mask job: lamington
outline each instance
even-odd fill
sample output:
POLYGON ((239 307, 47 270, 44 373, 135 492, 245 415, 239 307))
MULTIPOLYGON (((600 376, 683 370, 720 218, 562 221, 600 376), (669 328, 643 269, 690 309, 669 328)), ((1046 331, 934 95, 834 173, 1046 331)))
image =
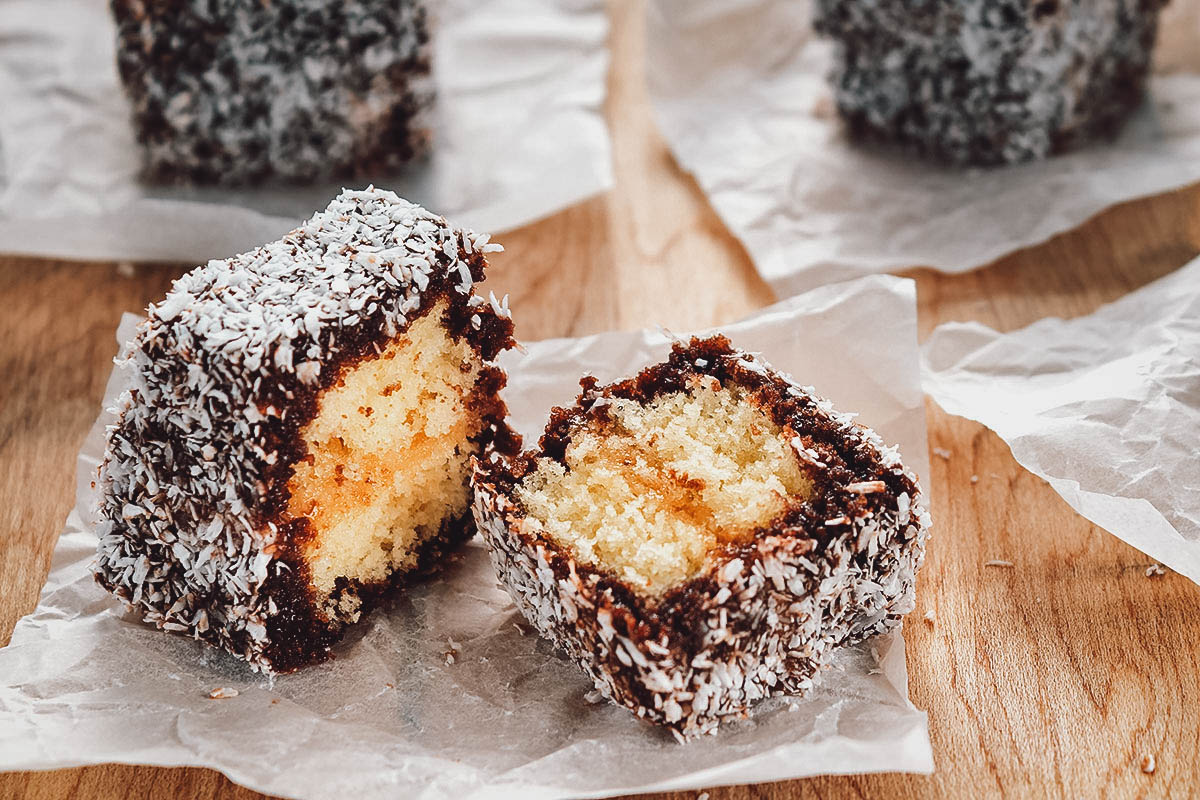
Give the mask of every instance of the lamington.
POLYGON ((1163 0, 815 0, 813 27, 836 43, 832 81, 836 102, 852 133, 871 139, 901 143, 933 159, 957 165, 999 165, 1043 158, 1113 134, 1142 101, 1163 0))
POLYGON ((99 477, 98 580, 147 622, 221 647, 261 671, 280 673, 323 660, 345 630, 406 583, 437 568, 447 554, 476 532, 470 512, 470 460, 487 445, 500 448, 510 435, 499 393, 506 379, 494 358, 514 343, 507 303, 475 292, 495 244, 387 191, 345 191, 325 209, 275 243, 195 269, 177 280, 163 300, 152 305, 121 359, 130 383, 117 402, 99 477))
POLYGON ((527 620, 580 666, 601 694, 683 739, 717 731, 722 721, 746 715, 755 702, 773 695, 805 693, 837 649, 891 629, 914 607, 914 583, 930 523, 915 476, 879 437, 753 355, 734 349, 722 335, 676 344, 668 360, 606 387, 587 376, 574 407, 554 409, 537 448, 516 453, 490 449, 474 469, 475 517, 502 582, 527 620))
POLYGON ((427 112, 433 101, 428 13, 422 0, 110 0, 117 27, 117 69, 132 107, 134 133, 143 148, 145 177, 153 182, 239 185, 274 178, 287 183, 346 177, 397 167, 425 153, 429 142, 427 112))

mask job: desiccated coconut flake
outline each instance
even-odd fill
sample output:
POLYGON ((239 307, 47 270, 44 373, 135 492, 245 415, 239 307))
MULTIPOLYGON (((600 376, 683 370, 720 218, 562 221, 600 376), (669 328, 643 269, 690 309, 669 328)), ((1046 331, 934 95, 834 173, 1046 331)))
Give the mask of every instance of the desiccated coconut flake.
POLYGON ((845 487, 846 491, 858 494, 866 494, 879 493, 886 490, 886 484, 882 481, 878 480, 847 484, 845 487))

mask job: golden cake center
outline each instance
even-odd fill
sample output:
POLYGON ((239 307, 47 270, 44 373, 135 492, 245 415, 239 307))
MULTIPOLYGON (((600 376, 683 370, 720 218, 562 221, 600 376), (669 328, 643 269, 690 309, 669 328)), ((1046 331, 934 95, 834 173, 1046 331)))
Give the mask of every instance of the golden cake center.
POLYGON ((737 387, 724 387, 714 378, 695 379, 690 390, 661 395, 644 404, 625 399, 610 399, 605 419, 590 417, 572 430, 563 463, 544 457, 515 489, 531 525, 569 549, 578 561, 605 569, 652 596, 700 573, 720 546, 747 540, 783 514, 791 501, 811 495, 812 486, 781 428, 737 387))
POLYGON ((378 355, 356 364, 320 396, 318 414, 301 432, 309 454, 296 464, 290 483, 289 514, 309 519, 315 534, 303 545, 313 587, 330 611, 356 621, 360 602, 353 592, 343 592, 335 605, 329 599, 342 577, 346 585, 378 583, 415 565, 420 545, 438 534, 441 522, 467 513, 470 492, 467 477, 472 447, 468 439, 478 434, 483 423, 468 401, 482 363, 466 341, 451 339, 441 321, 446 307, 443 301, 415 320, 378 355))

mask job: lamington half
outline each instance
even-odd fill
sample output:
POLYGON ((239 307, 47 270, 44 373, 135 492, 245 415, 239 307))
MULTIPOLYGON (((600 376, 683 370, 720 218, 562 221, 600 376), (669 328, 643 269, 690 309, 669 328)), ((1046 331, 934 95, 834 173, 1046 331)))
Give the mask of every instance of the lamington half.
POLYGON ((135 136, 143 147, 146 178, 160 182, 241 185, 272 178, 293 182, 346 177, 396 167, 426 153, 428 142, 427 110, 433 102, 429 20, 422 0, 110 0, 117 27, 118 72, 132 107, 135 136))
POLYGON ((1038 159, 1114 133, 1141 101, 1155 41, 1159 12, 1167 0, 815 0, 814 28, 836 42, 833 81, 837 105, 853 132, 875 139, 902 143, 933 159, 960 165, 995 165, 1038 159))
POLYGON ((603 387, 586 377, 575 407, 554 409, 538 448, 522 453, 491 452, 477 462, 475 516, 499 575, 525 618, 583 669, 600 692, 645 720, 667 726, 680 740, 715 731, 723 720, 745 715, 753 703, 771 695, 805 693, 836 649, 890 629, 914 606, 914 584, 930 522, 915 477, 877 435, 720 336, 676 345, 667 362, 647 368, 635 377, 603 387))
POLYGON ((146 621, 223 648, 261 671, 285 672, 322 659, 347 628, 405 582, 436 567, 444 555, 471 536, 469 469, 472 455, 509 435, 498 393, 506 378, 493 359, 514 341, 507 306, 472 290, 484 277, 487 253, 500 247, 386 191, 345 191, 323 211, 275 243, 195 269, 177 280, 163 301, 153 305, 122 356, 131 381, 117 404, 100 473, 98 580, 146 621))

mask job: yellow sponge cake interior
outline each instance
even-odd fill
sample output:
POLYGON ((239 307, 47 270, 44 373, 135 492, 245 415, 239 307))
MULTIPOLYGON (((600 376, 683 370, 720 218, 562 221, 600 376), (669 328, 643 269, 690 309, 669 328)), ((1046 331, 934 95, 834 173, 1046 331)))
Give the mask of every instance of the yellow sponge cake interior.
POLYGON ((564 462, 543 456, 515 490, 530 521, 570 550, 578 560, 606 569, 644 593, 656 594, 701 572, 710 552, 724 544, 745 540, 785 512, 790 498, 809 495, 813 488, 779 426, 757 406, 745 401, 739 386, 724 387, 714 378, 697 376, 689 390, 658 395, 645 404, 622 398, 607 398, 601 415, 590 417, 571 433, 564 462))
POLYGON ((474 446, 467 440, 478 435, 484 423, 468 401, 482 363, 466 341, 451 339, 442 321, 444 301, 411 324, 378 355, 359 362, 320 395, 317 415, 301 432, 309 455, 297 463, 291 480, 289 510, 293 517, 307 517, 314 531, 304 548, 313 587, 330 611, 355 621, 359 602, 355 593, 336 589, 385 581, 392 572, 414 568, 418 546, 438 534, 441 523, 467 513, 470 495, 467 474, 474 446))

